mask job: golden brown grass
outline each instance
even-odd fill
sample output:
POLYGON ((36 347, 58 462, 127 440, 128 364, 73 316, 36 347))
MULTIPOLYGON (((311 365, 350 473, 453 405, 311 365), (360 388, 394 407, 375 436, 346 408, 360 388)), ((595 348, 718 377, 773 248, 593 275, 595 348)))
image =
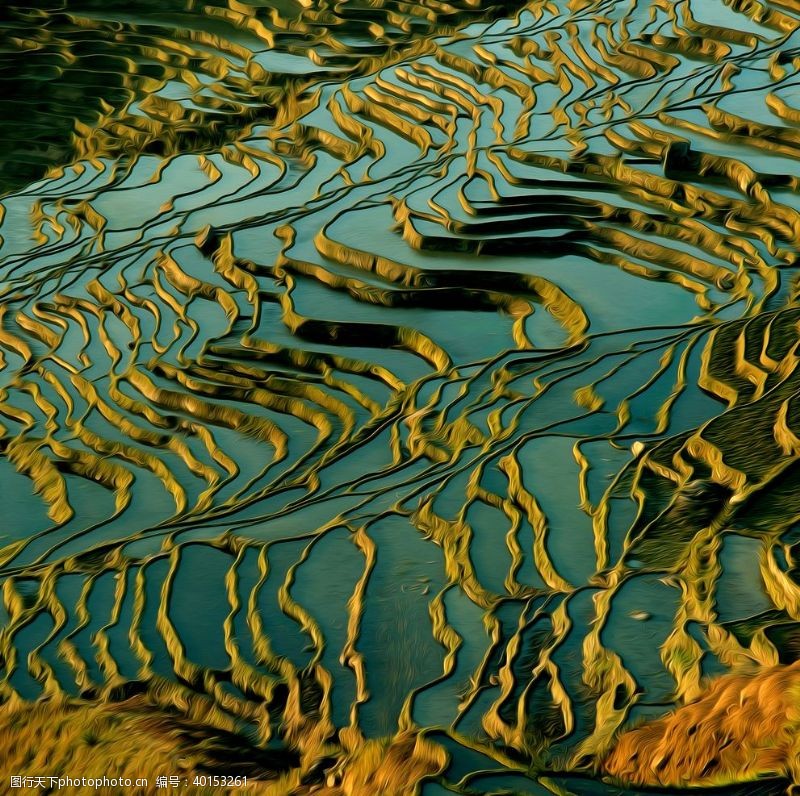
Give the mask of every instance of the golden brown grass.
POLYGON ((753 676, 730 675, 714 680, 700 698, 665 717, 624 733, 603 764, 606 773, 628 784, 641 786, 682 787, 710 787, 746 782, 768 777, 785 778, 800 785, 800 663, 770 667, 753 676))
MULTIPOLYGON (((141 795, 156 793, 156 777, 178 775, 192 783, 196 775, 212 774, 247 775, 254 784, 252 792, 263 793, 265 787, 297 762, 292 752, 253 749, 241 738, 225 730, 195 721, 155 706, 138 696, 118 703, 90 703, 78 701, 46 701, 8 705, 0 711, 0 780, 7 785, 13 775, 33 777, 109 778, 148 779, 148 786, 121 789, 127 792, 141 795)), ((70 787, 70 793, 119 794, 121 788, 70 787)), ((227 791, 195 788, 195 794, 227 791)))
POLYGON ((312 793, 327 796, 373 796, 377 794, 408 796, 418 793, 422 779, 443 771, 447 755, 441 747, 416 733, 405 732, 387 740, 366 740, 353 729, 340 732, 342 746, 322 760, 308 760, 289 749, 259 749, 238 735, 151 704, 145 697, 137 696, 121 702, 45 701, 7 705, 0 709, 0 782, 8 785, 12 776, 68 777, 147 779, 146 787, 69 787, 69 792, 78 796, 86 794, 147 796, 167 792, 155 786, 158 776, 178 775, 189 783, 191 792, 199 795, 245 793, 261 796, 305 796, 312 793), (207 775, 248 776, 247 787, 192 787, 194 777, 207 775))
POLYGON ((341 766, 339 775, 331 774, 324 790, 315 792, 330 796, 374 796, 378 794, 409 796, 418 792, 421 781, 425 778, 443 772, 447 762, 447 754, 443 748, 421 735, 411 732, 402 732, 389 741, 373 740, 364 741, 360 734, 351 730, 345 730, 340 733, 344 745, 350 749, 341 766))

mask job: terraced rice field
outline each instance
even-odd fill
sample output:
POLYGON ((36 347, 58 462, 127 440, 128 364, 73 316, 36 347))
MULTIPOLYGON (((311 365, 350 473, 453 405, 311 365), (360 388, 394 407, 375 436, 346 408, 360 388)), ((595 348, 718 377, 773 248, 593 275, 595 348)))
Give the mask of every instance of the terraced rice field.
POLYGON ((0 9, 0 724, 0 774, 106 775, 106 761, 154 776, 184 771, 250 775, 249 794, 639 794, 649 787, 722 786, 721 794, 778 794, 800 779, 797 761, 800 637, 800 5, 799 0, 421 0, 45 1, 0 9), (747 711, 705 726, 727 684, 748 698, 747 711), (658 721, 616 745, 619 734, 688 704, 694 720, 674 732, 658 721))

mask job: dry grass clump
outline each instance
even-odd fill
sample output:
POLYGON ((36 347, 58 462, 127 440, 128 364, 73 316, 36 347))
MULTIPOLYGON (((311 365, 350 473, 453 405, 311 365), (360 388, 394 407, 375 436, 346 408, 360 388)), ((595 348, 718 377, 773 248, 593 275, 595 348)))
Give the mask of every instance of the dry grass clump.
MULTIPOLYGON (((139 695, 118 703, 71 700, 8 704, 0 709, 0 782, 9 783, 12 776, 51 777, 146 779, 148 785, 123 788, 126 795, 145 796, 167 792, 156 787, 156 777, 175 775, 188 782, 191 792, 199 795, 245 793, 261 796, 373 796, 377 794, 408 796, 418 793, 423 779, 443 771, 448 756, 440 746, 413 732, 404 732, 389 740, 366 740, 356 730, 340 730, 341 747, 327 750, 333 753, 317 761, 306 760, 291 748, 263 749, 250 744, 238 734, 158 706, 139 695), (202 787, 193 785, 196 775, 248 776, 247 787, 202 787)), ((123 791, 118 787, 77 787, 69 787, 70 794, 116 796, 123 791)))
POLYGON ((374 796, 378 794, 409 796, 418 793, 423 779, 441 773, 447 765, 447 754, 443 748, 422 735, 411 732, 402 732, 390 740, 365 740, 357 731, 347 729, 340 732, 340 738, 347 751, 337 772, 331 773, 323 790, 313 792, 329 796, 374 796))
MULTIPOLYGON (((266 787, 297 765, 297 755, 289 750, 267 750, 255 748, 237 734, 153 705, 143 697, 137 696, 121 702, 45 701, 7 705, 0 712, 0 781, 8 783, 13 775, 32 777, 109 778, 148 779, 147 787, 124 788, 124 792, 143 795, 157 792, 156 777, 178 775, 192 783, 195 776, 211 774, 248 776, 256 793, 267 792, 266 787)), ((71 794, 120 794, 120 787, 79 787, 69 787, 71 794)), ((193 793, 224 793, 227 789, 206 789, 195 787, 193 793)))
POLYGON ((800 662, 792 664, 770 667, 753 676, 727 675, 712 682, 703 696, 665 717, 624 733, 611 753, 603 762, 605 772, 626 784, 674 788, 721 786, 772 777, 785 778, 800 785, 800 662))

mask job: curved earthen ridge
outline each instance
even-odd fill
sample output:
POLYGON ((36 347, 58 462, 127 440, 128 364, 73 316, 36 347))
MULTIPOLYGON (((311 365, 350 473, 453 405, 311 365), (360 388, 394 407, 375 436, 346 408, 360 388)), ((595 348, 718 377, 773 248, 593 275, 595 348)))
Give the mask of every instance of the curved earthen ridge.
POLYGON ((35 733, 42 757, 67 770, 90 759, 116 761, 126 739, 143 738, 137 764, 153 775, 172 758, 185 758, 187 772, 247 767, 257 792, 280 794, 615 793, 622 787, 724 787, 723 794, 778 793, 797 781, 794 680, 800 649, 800 422, 798 330, 800 4, 792 0, 534 0, 530 3, 188 0, 131 3, 71 1, 0 8, 0 576, 0 735, 22 755, 0 757, 0 777, 23 774, 24 727, 35 733))

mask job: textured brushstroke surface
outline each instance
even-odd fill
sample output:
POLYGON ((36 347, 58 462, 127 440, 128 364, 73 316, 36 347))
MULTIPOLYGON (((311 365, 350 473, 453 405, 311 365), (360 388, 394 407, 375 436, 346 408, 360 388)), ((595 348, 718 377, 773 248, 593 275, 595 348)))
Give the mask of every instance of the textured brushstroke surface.
POLYGON ((800 239, 800 2, 793 0, 542 0, 524 3, 258 0, 67 1, 0 7, 0 717, 1 777, 119 761, 154 777, 180 758, 184 771, 249 772, 254 794, 640 793, 639 787, 721 786, 721 794, 779 794, 796 781, 800 640, 800 310, 797 262, 800 239))

